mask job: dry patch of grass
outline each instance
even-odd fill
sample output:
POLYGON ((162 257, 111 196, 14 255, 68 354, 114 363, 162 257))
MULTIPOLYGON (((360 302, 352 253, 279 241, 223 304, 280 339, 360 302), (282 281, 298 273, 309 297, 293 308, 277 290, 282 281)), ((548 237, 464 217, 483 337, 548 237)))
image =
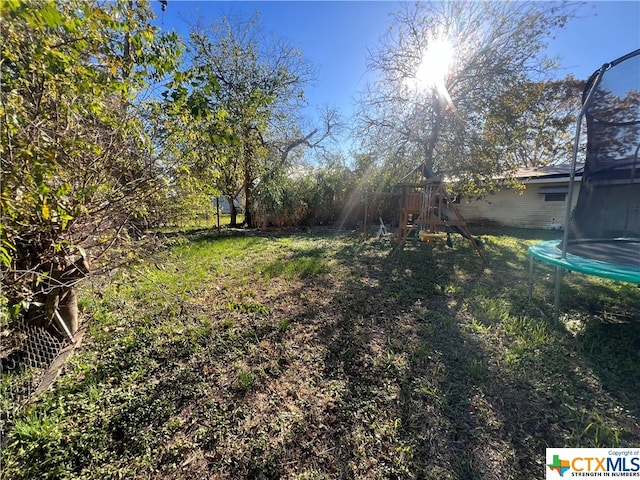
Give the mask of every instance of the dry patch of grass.
POLYGON ((484 238, 487 247, 485 264, 461 239, 452 250, 409 246, 390 258, 390 245, 372 241, 364 244, 345 234, 267 235, 236 238, 202 238, 173 248, 160 263, 139 271, 140 276, 122 279, 99 301, 86 304, 87 314, 93 316, 87 341, 57 385, 21 417, 2 454, 4 478, 154 478, 285 479, 465 478, 502 479, 543 478, 545 447, 627 446, 640 444, 640 372, 640 292, 632 286, 574 276, 565 281, 566 298, 562 328, 554 329, 549 322, 551 287, 544 266, 538 276, 532 301, 527 298, 526 246, 536 239, 490 231, 484 238))

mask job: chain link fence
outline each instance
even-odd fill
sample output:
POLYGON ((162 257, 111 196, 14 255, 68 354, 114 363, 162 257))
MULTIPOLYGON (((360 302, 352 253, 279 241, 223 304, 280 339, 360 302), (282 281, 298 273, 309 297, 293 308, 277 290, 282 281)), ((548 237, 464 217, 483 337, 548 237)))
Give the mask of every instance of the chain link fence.
POLYGON ((2 332, 0 356, 0 439, 5 440, 8 430, 11 426, 15 417, 47 381, 50 376, 53 364, 64 350, 73 345, 69 340, 57 338, 44 328, 19 321, 12 329, 2 332))

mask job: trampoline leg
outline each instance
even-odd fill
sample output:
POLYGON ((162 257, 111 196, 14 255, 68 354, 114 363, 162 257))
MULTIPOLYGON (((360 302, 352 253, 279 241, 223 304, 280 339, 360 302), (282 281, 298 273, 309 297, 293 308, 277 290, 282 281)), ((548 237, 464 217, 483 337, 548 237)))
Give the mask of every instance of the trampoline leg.
POLYGON ((554 303, 554 324, 556 327, 558 326, 559 312, 560 288, 561 274, 561 267, 557 266, 556 265, 555 280, 554 303))
POLYGON ((529 257, 529 275, 528 294, 528 298, 531 299, 532 298, 533 284, 533 257, 531 254, 529 257))

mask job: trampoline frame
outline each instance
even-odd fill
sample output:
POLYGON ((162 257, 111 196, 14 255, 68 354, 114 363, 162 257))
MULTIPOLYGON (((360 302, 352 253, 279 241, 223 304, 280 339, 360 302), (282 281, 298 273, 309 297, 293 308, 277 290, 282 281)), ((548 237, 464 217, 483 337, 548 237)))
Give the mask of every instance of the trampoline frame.
POLYGON ((533 269, 534 257, 541 261, 555 266, 554 311, 554 325, 558 325, 561 275, 562 270, 570 270, 611 279, 640 284, 640 270, 634 267, 604 262, 566 253, 569 242, 569 227, 571 219, 571 208, 574 191, 576 164, 583 118, 591 102, 594 93, 600 84, 605 72, 628 58, 638 55, 639 50, 636 50, 612 62, 605 63, 598 71, 580 110, 576 124, 573 153, 572 157, 565 215, 563 239, 561 242, 557 240, 542 242, 532 246, 528 249, 529 257, 529 297, 532 297, 533 285, 533 269))
MULTIPOLYGON (((628 265, 616 264, 587 258, 570 254, 567 254, 563 257, 558 247, 560 240, 552 240, 539 243, 529 247, 528 252, 530 256, 530 280, 532 280, 531 275, 534 257, 545 263, 546 263, 569 270, 619 281, 640 284, 640 269, 628 265)), ((640 242, 636 243, 640 246, 640 242)))

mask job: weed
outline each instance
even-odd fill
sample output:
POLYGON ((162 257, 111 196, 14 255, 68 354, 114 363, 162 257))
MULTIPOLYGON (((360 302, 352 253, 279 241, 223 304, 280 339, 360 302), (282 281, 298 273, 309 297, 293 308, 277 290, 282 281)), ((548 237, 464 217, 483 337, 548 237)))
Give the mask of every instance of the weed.
POLYGON ((252 304, 241 302, 231 302, 227 304, 227 308, 232 311, 234 310, 247 313, 256 313, 262 315, 268 315, 269 311, 267 307, 263 305, 256 304, 252 304))
POLYGON ((470 380, 474 382, 479 382, 485 379, 487 375, 487 370, 483 362, 476 359, 471 359, 467 366, 467 374, 470 380))
POLYGON ((612 448, 616 448, 620 446, 620 436, 621 430, 617 427, 613 427, 599 423, 591 422, 585 428, 583 432, 583 438, 587 444, 591 445, 595 448, 602 448, 607 447, 612 448))
POLYGON ((429 355, 430 351, 429 347, 427 343, 420 342, 414 347, 413 351, 413 355, 418 361, 427 359, 429 355))
POLYGON ((285 318, 278 321, 277 325, 277 329, 279 333, 284 333, 289 330, 291 324, 290 320, 285 318))
POLYGON ((48 415, 37 412, 33 412, 25 415, 21 419, 17 420, 13 428, 13 433, 19 442, 32 442, 36 443, 41 442, 47 442, 59 440, 61 434, 59 427, 58 419, 52 417, 48 415))
POLYGON ((248 390, 256 384, 258 380, 258 378, 255 373, 247 370, 241 370, 237 376, 237 386, 240 391, 244 392, 248 390))

